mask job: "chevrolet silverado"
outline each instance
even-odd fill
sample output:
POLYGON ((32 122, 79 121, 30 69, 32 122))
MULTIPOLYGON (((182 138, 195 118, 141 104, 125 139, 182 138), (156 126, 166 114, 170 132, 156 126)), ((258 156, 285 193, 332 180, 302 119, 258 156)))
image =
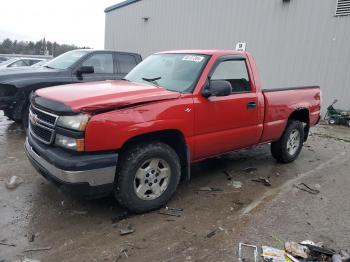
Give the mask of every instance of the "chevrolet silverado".
POLYGON ((190 176, 190 164, 222 154, 256 145, 271 143, 271 154, 278 162, 287 163, 294 161, 298 156, 308 136, 309 128, 319 122, 321 93, 319 86, 311 86, 262 90, 258 72, 252 55, 248 53, 228 50, 184 50, 158 53, 150 56, 136 67, 122 80, 86 83, 47 88, 36 91, 31 98, 29 133, 25 143, 25 151, 31 163, 44 177, 58 185, 73 192, 96 197, 112 193, 120 204, 135 213, 146 212, 164 206, 174 193, 181 178, 188 180, 190 176))

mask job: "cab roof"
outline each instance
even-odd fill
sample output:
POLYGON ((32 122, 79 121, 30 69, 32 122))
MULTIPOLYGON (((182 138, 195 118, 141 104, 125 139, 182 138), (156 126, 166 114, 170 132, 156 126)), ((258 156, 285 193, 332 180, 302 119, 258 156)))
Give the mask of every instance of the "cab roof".
POLYGON ((184 54, 182 53, 188 54, 186 53, 193 54, 214 55, 222 56, 223 55, 246 55, 247 52, 243 51, 228 50, 212 49, 191 49, 187 50, 175 50, 159 52, 160 53, 179 53, 184 54))

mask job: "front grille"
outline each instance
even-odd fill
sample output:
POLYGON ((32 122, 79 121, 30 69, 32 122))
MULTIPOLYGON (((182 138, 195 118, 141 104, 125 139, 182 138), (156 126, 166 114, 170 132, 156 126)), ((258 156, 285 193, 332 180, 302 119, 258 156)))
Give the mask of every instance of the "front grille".
POLYGON ((33 137, 46 144, 50 144, 53 142, 55 135, 54 127, 58 118, 59 117, 55 115, 34 107, 32 106, 30 107, 29 118, 29 130, 33 137))
POLYGON ((30 130, 32 135, 36 138, 42 142, 46 144, 50 144, 52 142, 54 134, 53 130, 51 130, 47 129, 42 126, 33 124, 34 123, 30 123, 30 130))
POLYGON ((54 126, 58 117, 55 115, 44 111, 39 109, 32 106, 31 107, 31 112, 36 115, 39 121, 52 127, 54 126))

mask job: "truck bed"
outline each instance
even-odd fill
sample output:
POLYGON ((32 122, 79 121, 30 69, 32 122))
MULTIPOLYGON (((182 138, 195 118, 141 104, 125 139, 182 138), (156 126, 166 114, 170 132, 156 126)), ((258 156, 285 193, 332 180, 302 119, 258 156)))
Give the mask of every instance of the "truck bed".
POLYGON ((280 137, 285 129, 288 120, 293 112, 301 109, 309 113, 309 117, 310 127, 318 123, 320 114, 320 107, 321 91, 319 86, 301 86, 299 87, 291 87, 275 89, 265 89, 262 91, 264 98, 264 126, 261 141, 263 143, 276 140, 280 137))

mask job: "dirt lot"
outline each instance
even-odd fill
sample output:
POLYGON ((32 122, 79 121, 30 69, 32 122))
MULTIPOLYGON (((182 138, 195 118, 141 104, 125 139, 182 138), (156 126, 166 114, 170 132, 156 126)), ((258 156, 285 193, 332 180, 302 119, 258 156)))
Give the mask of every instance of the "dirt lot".
POLYGON ((154 213, 132 216, 125 220, 112 225, 111 218, 122 211, 111 197, 93 201, 79 200, 68 196, 39 176, 30 165, 23 152, 24 133, 19 126, 0 116, 0 242, 15 246, 0 245, 0 261, 21 261, 24 257, 46 261, 237 261, 237 250, 239 241, 281 247, 286 240, 300 241, 306 239, 323 242, 327 245, 334 248, 350 249, 350 192, 349 188, 350 128, 321 126, 312 130, 313 134, 307 143, 298 160, 288 165, 278 165, 270 155, 268 145, 215 158, 193 166, 192 180, 187 184, 182 183, 168 206, 183 209, 180 217, 172 217, 154 213), (20 176, 25 181, 14 190, 8 190, 5 186, 5 179, 14 175, 20 176), (302 182, 319 190, 319 194, 313 195, 292 186, 302 182), (268 176, 272 184, 271 188, 250 180, 268 176), (133 224, 135 231, 132 235, 120 236, 119 230, 133 224), (198 191, 202 186, 223 189, 217 192, 206 192, 198 191), (25 252, 28 249, 47 247, 49 250, 25 252), (257 170, 249 173, 242 170, 254 166, 257 170), (242 188, 236 188, 235 180, 242 183, 242 188))

